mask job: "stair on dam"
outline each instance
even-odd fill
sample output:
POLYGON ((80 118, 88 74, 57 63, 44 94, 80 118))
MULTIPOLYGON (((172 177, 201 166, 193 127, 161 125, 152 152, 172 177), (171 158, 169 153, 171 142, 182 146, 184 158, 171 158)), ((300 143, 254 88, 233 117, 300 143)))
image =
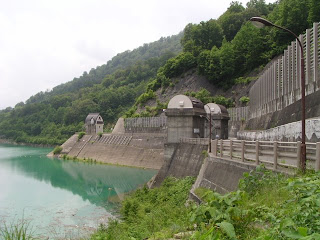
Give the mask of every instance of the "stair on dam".
POLYGON ((95 142, 100 143, 108 144, 119 145, 128 145, 130 142, 132 138, 131 136, 117 135, 102 135, 99 140, 95 140, 95 142))

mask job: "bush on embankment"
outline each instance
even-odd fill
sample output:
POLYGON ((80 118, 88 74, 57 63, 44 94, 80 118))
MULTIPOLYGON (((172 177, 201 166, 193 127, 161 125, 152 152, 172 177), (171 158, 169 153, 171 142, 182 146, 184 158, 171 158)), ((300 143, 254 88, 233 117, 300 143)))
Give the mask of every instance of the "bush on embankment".
POLYGON ((117 220, 110 222, 108 228, 102 227, 90 238, 94 240, 103 239, 112 239, 116 240, 123 239, 144 239, 154 237, 161 239, 165 239, 169 237, 174 233, 181 231, 187 228, 190 224, 187 220, 190 209, 184 205, 187 199, 189 191, 194 180, 194 178, 189 177, 179 180, 172 178, 167 178, 160 188, 150 189, 146 187, 138 190, 124 200, 122 204, 121 211, 122 221, 117 220))
POLYGON ((53 151, 53 153, 54 155, 59 154, 62 152, 63 148, 60 146, 56 146, 53 151))
POLYGON ((196 193, 205 201, 200 205, 184 206, 192 182, 190 178, 179 180, 171 178, 166 180, 159 189, 150 189, 144 188, 136 191, 123 202, 121 210, 122 220, 111 222, 108 228, 102 226, 90 239, 167 239, 179 232, 193 231, 192 235, 184 239, 285 239, 294 239, 313 240, 320 239, 320 173, 310 173, 306 175, 287 178, 283 175, 275 174, 258 166, 257 172, 245 174, 244 178, 240 183, 239 190, 222 196, 207 189, 197 189, 196 193))

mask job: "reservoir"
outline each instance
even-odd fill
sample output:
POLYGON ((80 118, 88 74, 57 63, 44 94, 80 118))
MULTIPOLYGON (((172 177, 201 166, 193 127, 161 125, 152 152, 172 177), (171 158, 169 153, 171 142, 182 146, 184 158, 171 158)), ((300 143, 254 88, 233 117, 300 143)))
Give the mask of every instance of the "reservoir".
POLYGON ((27 222, 36 234, 45 238, 50 237, 55 239, 84 237, 98 227, 100 223, 107 224, 108 220, 116 218, 118 214, 119 200, 123 199, 124 194, 144 185, 150 178, 156 174, 156 170, 147 170, 135 168, 65 160, 47 158, 46 155, 53 149, 0 144, 0 227, 23 221, 27 222))

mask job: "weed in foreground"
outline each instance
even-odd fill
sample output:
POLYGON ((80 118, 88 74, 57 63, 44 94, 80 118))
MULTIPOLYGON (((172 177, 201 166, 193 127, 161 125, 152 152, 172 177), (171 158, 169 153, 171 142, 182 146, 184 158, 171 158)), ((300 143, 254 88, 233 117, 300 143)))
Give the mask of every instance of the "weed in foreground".
POLYGON ((19 221, 21 222, 8 224, 4 223, 5 224, 1 227, 0 228, 0 239, 3 240, 32 240, 36 239, 35 236, 35 235, 30 224, 23 220, 19 221))

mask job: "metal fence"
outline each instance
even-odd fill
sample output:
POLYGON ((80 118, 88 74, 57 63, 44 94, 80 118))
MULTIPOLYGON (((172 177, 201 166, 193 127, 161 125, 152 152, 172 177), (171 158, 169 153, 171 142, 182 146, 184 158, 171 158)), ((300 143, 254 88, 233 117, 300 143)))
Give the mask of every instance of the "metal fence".
MULTIPOLYGON (((250 114, 249 119, 261 116, 268 113, 278 111, 295 102, 301 99, 301 53, 298 41, 293 41, 284 52, 284 54, 279 58, 267 65, 263 73, 251 88, 249 96, 250 98, 250 114)), ((320 66, 320 23, 314 23, 312 29, 307 29, 305 34, 298 36, 304 47, 305 68, 306 90, 306 95, 310 94, 320 89, 320 66)))
MULTIPOLYGON (((301 142, 289 142, 255 141, 233 140, 212 140, 212 151, 213 155, 222 159, 234 160, 242 162, 253 162, 257 165, 261 164, 261 163, 274 169, 283 168, 299 168, 300 164, 301 142)), ((315 143, 306 143, 307 151, 307 168, 311 169, 320 170, 320 142, 315 143)))
POLYGON ((167 118, 168 117, 165 116, 161 117, 152 117, 132 118, 128 118, 124 119, 125 132, 161 132, 165 130, 167 125, 167 118))
POLYGON ((229 114, 230 120, 231 121, 241 121, 246 120, 248 119, 249 107, 247 106, 245 107, 231 108, 227 109, 229 114))

